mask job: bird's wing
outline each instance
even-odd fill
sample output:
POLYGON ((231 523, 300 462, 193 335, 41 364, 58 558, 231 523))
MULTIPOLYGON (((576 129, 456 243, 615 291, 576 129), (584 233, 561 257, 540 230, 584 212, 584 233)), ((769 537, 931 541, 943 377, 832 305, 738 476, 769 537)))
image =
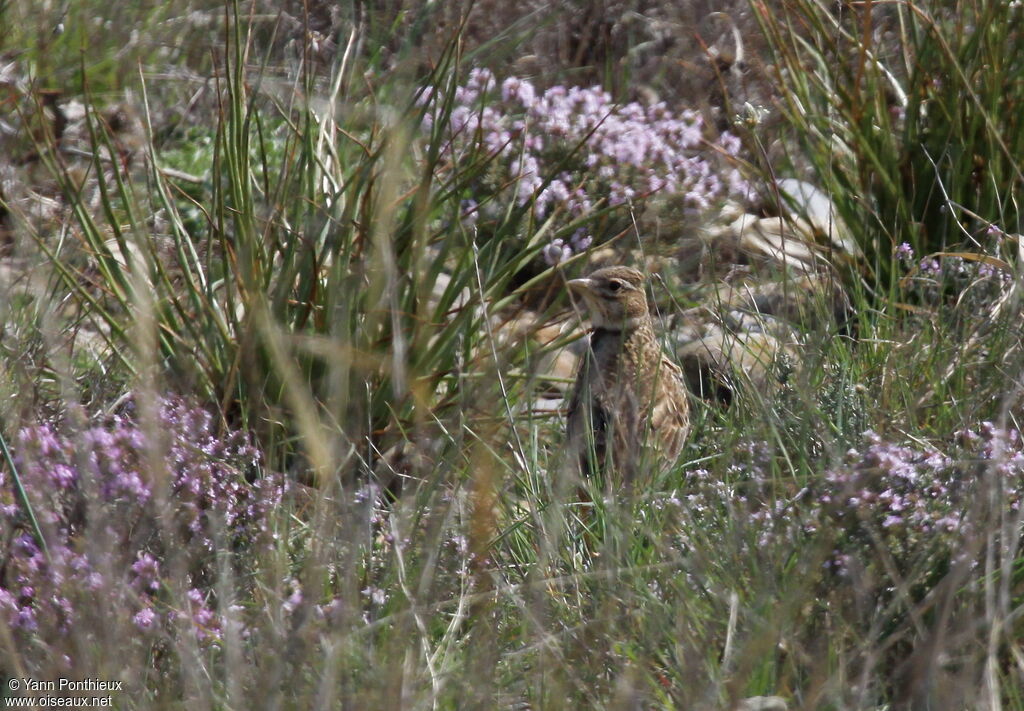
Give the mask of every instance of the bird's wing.
POLYGON ((690 425, 688 397, 681 369, 667 358, 663 357, 659 367, 656 396, 655 396, 650 417, 650 427, 655 436, 661 443, 667 455, 674 457, 680 453, 689 431, 690 425))

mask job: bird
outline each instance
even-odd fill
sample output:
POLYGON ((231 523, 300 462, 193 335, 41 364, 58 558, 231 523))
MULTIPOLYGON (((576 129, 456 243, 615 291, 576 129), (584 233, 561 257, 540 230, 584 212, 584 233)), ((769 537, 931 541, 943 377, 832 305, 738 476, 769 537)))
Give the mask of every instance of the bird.
POLYGON ((690 412, 688 396, 681 369, 662 352, 648 307, 643 273, 627 266, 613 266, 597 270, 586 277, 567 281, 570 295, 580 297, 590 317, 591 331, 570 397, 567 412, 567 437, 570 456, 578 459, 581 473, 586 476, 614 470, 625 483, 632 483, 638 475, 646 450, 652 452, 661 466, 673 464, 680 453, 690 431, 690 412))

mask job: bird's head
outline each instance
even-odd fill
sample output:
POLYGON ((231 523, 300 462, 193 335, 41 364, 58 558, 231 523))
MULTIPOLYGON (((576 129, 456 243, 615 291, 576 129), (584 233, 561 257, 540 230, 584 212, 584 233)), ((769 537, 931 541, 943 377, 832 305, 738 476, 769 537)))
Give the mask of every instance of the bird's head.
POLYGON ((593 328, 614 331, 628 331, 636 328, 649 318, 647 302, 644 289, 644 275, 638 270, 622 266, 615 266, 597 270, 587 277, 568 281, 568 287, 572 293, 582 298, 590 315, 593 328))

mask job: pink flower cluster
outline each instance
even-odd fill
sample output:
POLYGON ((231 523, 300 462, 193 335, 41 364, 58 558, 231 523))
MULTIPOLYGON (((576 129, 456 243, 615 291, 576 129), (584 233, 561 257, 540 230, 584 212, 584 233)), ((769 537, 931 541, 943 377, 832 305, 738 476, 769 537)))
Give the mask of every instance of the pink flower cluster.
MULTIPOLYGON (((470 197, 482 203, 484 196, 505 193, 520 206, 528 206, 538 221, 559 212, 568 223, 591 212, 600 203, 620 205, 656 195, 686 211, 704 211, 728 196, 745 196, 750 188, 734 164, 722 170, 714 157, 735 158, 741 150, 739 138, 727 132, 709 141, 701 115, 694 111, 673 112, 664 102, 618 104, 600 87, 581 88, 555 85, 542 92, 527 80, 511 76, 500 83, 487 69, 473 69, 465 84, 456 88, 447 126, 441 128, 443 165, 458 166, 484 151, 496 168, 489 173, 489 185, 478 185, 479 193, 470 197)), ((440 91, 426 90, 418 98, 424 109, 423 130, 432 131, 446 104, 440 91)), ((556 262, 591 245, 591 236, 584 232, 545 251, 545 258, 556 262)))
POLYGON ((0 470, 0 536, 14 542, 0 570, 0 615, 5 623, 26 633, 63 634, 70 630, 83 606, 94 605, 97 593, 126 611, 128 621, 144 633, 184 620, 202 642, 214 639, 223 624, 198 586, 188 593, 187 610, 177 609, 166 596, 164 557, 173 549, 196 581, 211 579, 217 550, 261 547, 270 544, 269 513, 280 504, 286 488, 282 476, 256 477, 260 455, 243 432, 221 429, 208 412, 176 398, 159 401, 156 427, 144 429, 130 406, 129 412, 74 434, 66 434, 48 423, 22 428, 14 444, 15 464, 35 515, 46 538, 46 550, 34 538, 8 472, 0 470))
POLYGON ((983 421, 977 428, 960 431, 944 450, 890 442, 872 430, 864 433, 861 445, 848 450, 839 464, 808 480, 803 489, 781 496, 769 469, 770 448, 757 444, 735 447, 735 463, 727 467, 724 480, 700 469, 690 472, 686 497, 681 501, 686 517, 707 517, 725 509, 734 525, 749 527, 750 539, 766 550, 778 545, 788 550, 809 540, 826 541, 835 548, 825 563, 828 570, 843 577, 877 559, 879 545, 885 548, 885 555, 898 566, 911 565, 927 556, 952 556, 970 536, 985 536, 986 520, 1001 513, 1017 514, 1024 496, 1024 442, 1020 432, 983 421), (986 509, 980 504, 994 500, 1002 512, 986 509))

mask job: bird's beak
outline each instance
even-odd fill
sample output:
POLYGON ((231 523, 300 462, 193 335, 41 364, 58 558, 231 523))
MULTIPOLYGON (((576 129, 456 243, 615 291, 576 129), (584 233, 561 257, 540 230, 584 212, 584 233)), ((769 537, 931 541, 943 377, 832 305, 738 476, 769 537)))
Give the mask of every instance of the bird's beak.
POLYGON ((568 281, 567 285, 570 290, 582 293, 593 293, 593 280, 589 278, 580 278, 568 281))

